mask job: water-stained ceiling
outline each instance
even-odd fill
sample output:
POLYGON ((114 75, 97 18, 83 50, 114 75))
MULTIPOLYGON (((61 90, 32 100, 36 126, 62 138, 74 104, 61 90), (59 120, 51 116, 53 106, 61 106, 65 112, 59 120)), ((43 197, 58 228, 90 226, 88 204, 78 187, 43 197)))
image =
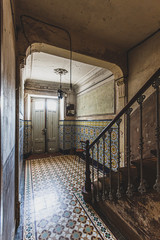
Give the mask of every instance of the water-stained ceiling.
POLYGON ((131 1, 125 0, 121 1, 117 0, 94 0, 90 1, 86 0, 77 1, 73 0, 47 0, 43 1, 37 0, 16 0, 18 13, 20 15, 26 14, 48 22, 48 23, 52 23, 65 28, 73 35, 78 35, 82 40, 89 37, 95 41, 105 42, 113 48, 128 49, 142 40, 155 31, 160 27, 160 2, 157 0, 129 0, 131 1))
POLYGON ((69 39, 66 33, 61 29, 64 29, 69 32, 72 42, 72 50, 76 52, 100 59, 116 64, 122 69, 126 67, 126 51, 159 29, 160 29, 160 2, 157 0, 129 0, 131 1, 125 0, 121 1, 117 0, 91 0, 93 1, 83 0, 78 1, 72 0, 63 1, 65 0, 16 0, 16 21, 19 31, 19 35, 18 39, 22 43, 18 45, 18 50, 19 54, 23 55, 29 44, 36 42, 41 42, 69 50, 69 39), (37 21, 37 19, 59 27, 59 29, 37 21), (29 40, 26 40, 26 35, 29 40))

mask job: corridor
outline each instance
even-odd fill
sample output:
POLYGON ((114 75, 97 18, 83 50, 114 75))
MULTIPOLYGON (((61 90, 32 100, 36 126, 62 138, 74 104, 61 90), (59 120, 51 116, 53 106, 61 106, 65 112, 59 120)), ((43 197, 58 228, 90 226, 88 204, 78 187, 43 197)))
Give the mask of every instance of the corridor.
POLYGON ((21 223, 15 240, 57 240, 68 240, 89 239, 93 240, 108 239, 116 239, 91 207, 84 202, 82 197, 81 190, 84 183, 84 177, 85 167, 84 162, 75 161, 75 157, 71 155, 64 156, 63 154, 59 156, 30 160, 26 160, 25 167, 25 172, 24 197, 22 198, 21 209, 22 216, 21 219, 21 223))

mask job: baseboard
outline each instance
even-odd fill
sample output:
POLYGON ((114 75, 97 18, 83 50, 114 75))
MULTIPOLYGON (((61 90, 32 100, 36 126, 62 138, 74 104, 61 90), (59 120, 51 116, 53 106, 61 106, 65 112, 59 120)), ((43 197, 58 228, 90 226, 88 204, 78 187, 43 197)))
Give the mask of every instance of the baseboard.
POLYGON ((65 155, 74 154, 74 153, 73 149, 64 149, 66 150, 62 149, 59 149, 59 152, 65 155))
POLYGON ((23 158, 26 159, 31 155, 31 152, 25 154, 23 154, 23 158))

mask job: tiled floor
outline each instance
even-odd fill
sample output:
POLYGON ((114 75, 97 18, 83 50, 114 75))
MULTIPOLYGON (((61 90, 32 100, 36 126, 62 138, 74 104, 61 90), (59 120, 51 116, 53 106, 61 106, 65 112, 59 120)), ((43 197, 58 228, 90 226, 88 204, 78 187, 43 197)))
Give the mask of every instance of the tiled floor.
POLYGON ((79 163, 74 161, 74 156, 57 156, 55 157, 51 157, 40 159, 28 160, 26 161, 25 176, 24 203, 24 214, 22 232, 17 239, 30 240, 78 240, 83 239, 85 240, 89 239, 93 240, 100 239, 115 239, 115 238, 91 207, 83 201, 81 189, 84 184, 84 175, 85 167, 83 162, 79 163))

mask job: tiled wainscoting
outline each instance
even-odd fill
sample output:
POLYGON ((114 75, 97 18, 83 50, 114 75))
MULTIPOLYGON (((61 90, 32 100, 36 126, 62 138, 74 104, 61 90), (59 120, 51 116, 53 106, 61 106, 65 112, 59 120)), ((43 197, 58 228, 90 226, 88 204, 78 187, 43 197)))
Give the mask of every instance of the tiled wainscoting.
MULTIPOLYGON (((93 121, 87 120, 81 120, 83 121, 77 120, 66 120, 62 121, 63 120, 59 121, 59 148, 64 151, 67 150, 74 148, 78 148, 81 147, 80 141, 84 141, 89 140, 91 144, 100 133, 111 121, 112 120, 91 120, 93 121)), ((112 137, 112 149, 111 147, 112 155, 112 166, 113 170, 117 170, 117 145, 118 141, 117 136, 118 138, 117 124, 113 125, 113 129, 111 137, 112 137)), ((105 147, 105 151, 106 153, 105 158, 106 166, 109 167, 110 152, 109 151, 109 137, 110 136, 106 135, 105 147)), ((100 157, 100 163, 102 163, 103 159, 102 160, 103 154, 102 140, 101 139, 99 147, 100 157)), ((95 160, 96 158, 96 148, 95 146, 94 155, 95 160)))
MULTIPOLYGON (((72 149, 81 147, 80 141, 84 141, 89 140, 91 144, 92 142, 100 133, 111 121, 112 120, 91 120, 93 121, 87 120, 82 120, 84 121, 76 120, 60 120, 59 123, 59 146, 60 150, 64 151, 72 149)), ((32 136, 31 121, 29 120, 25 120, 24 123, 24 146, 23 150, 24 156, 26 156, 31 152, 32 140, 32 136)), ((112 135, 112 167, 115 171, 117 168, 117 142, 118 144, 117 138, 118 134, 117 127, 116 123, 113 127, 112 135)), ((110 152, 109 151, 109 137, 110 136, 106 135, 105 147, 105 151, 106 153, 105 158, 106 166, 109 167, 110 152)), ((100 163, 102 163, 103 159, 103 152, 102 141, 101 139, 99 147, 100 159, 100 163)), ((96 148, 95 146, 94 155, 95 161, 96 159, 96 148)))
POLYGON ((31 120, 24 120, 24 145, 23 152, 24 156, 26 156, 31 153, 32 141, 32 125, 31 120))

